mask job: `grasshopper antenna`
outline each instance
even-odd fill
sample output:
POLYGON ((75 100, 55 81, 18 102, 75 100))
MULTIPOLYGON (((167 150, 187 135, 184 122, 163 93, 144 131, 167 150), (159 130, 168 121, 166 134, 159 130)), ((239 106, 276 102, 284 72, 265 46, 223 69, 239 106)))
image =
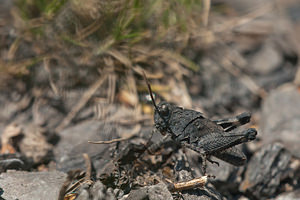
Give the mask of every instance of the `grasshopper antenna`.
MULTIPOLYGON (((165 124, 169 124, 168 123, 166 120, 161 114, 155 102, 152 91, 151 86, 148 80, 144 71, 143 70, 143 75, 145 80, 148 87, 148 90, 150 94, 152 102, 155 108, 155 109, 159 115, 163 120, 165 123, 165 124)), ((167 127, 169 128, 167 128, 170 134, 171 133, 173 136, 174 134, 172 130, 171 130, 169 126, 167 127)))
POLYGON ((150 94, 151 99, 156 111, 159 113, 160 113, 158 108, 155 102, 152 91, 151 86, 148 80, 144 71, 143 70, 143 75, 147 85, 149 94, 150 94))

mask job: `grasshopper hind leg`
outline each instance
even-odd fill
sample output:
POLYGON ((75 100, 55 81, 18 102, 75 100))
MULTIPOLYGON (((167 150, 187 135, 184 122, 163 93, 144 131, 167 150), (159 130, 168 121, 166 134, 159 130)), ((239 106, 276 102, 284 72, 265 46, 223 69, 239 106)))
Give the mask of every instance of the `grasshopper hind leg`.
POLYGON ((207 157, 207 161, 208 161, 213 164, 216 164, 219 168, 219 162, 213 160, 209 157, 207 157))
POLYGON ((236 166, 243 166, 247 161, 246 155, 240 150, 239 149, 235 147, 232 147, 223 151, 214 153, 213 156, 214 156, 226 162, 236 166))
POLYGON ((213 121, 217 124, 221 126, 224 130, 224 131, 228 132, 236 128, 245 124, 249 123, 251 118, 251 113, 249 112, 245 112, 241 114, 234 117, 230 118, 215 120, 213 121))

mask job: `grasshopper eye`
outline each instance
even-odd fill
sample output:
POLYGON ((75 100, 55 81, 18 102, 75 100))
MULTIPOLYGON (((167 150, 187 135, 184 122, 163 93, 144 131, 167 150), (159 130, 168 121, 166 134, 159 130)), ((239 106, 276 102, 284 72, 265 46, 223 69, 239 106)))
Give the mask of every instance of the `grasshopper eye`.
POLYGON ((160 110, 160 114, 163 116, 168 116, 169 114, 169 109, 167 105, 162 105, 160 110))

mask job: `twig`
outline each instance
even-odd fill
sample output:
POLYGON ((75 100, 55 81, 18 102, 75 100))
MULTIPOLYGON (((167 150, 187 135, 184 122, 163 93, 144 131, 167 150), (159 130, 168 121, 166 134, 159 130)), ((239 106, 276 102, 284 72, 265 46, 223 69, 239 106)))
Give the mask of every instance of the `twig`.
POLYGON ((86 153, 84 153, 83 156, 85 160, 86 169, 85 180, 87 181, 91 180, 91 173, 92 169, 91 160, 88 154, 86 153))
POLYGON ((186 190, 205 186, 205 183, 206 185, 208 178, 211 176, 201 176, 203 177, 196 178, 189 181, 182 182, 176 183, 172 183, 171 181, 167 180, 168 182, 168 189, 170 192, 174 192, 186 190))
POLYGON ((48 78, 49 76, 49 81, 51 88, 56 96, 59 96, 59 91, 57 87, 54 82, 53 77, 51 74, 50 68, 49 65, 49 57, 48 59, 47 57, 43 59, 43 61, 44 65, 43 65, 45 69, 48 73, 49 74, 48 78))
POLYGON ((124 135, 128 135, 127 136, 120 138, 110 140, 106 141, 88 141, 88 143, 95 144, 109 144, 118 142, 128 140, 135 136, 139 131, 140 131, 141 127, 140 125, 137 125, 131 133, 127 134, 124 135))
POLYGON ((204 26, 207 26, 208 22, 208 20, 211 4, 211 0, 203 0, 203 22, 204 26))
POLYGON ((113 102, 115 98, 116 88, 116 75, 114 74, 110 74, 108 77, 109 86, 108 87, 107 96, 110 104, 111 103, 113 102))
POLYGON ((97 80, 84 94, 79 101, 68 114, 60 124, 56 128, 56 132, 58 132, 60 131, 69 124, 76 115, 89 100, 96 91, 103 83, 106 79, 107 75, 105 74, 97 80))
POLYGON ((95 21, 86 27, 79 31, 77 35, 76 40, 83 40, 83 39, 97 31, 103 24, 103 20, 97 20, 95 21))
POLYGON ((88 143, 95 144, 109 144, 118 142, 128 140, 133 136, 128 137, 130 136, 127 137, 119 138, 106 141, 88 141, 88 143))
POLYGON ((19 47, 21 39, 22 38, 16 38, 15 40, 10 47, 7 54, 7 59, 9 60, 13 60, 16 52, 19 47))
POLYGON ((253 9, 253 11, 246 14, 242 16, 239 16, 236 18, 227 22, 220 26, 215 27, 213 31, 215 33, 222 33, 227 31, 231 31, 238 27, 250 22, 257 18, 262 16, 271 11, 274 9, 273 4, 273 2, 269 3, 267 3, 257 8, 253 9))
POLYGON ((115 123, 125 125, 132 125, 143 122, 152 120, 152 118, 148 115, 136 115, 134 119, 130 119, 126 118, 128 119, 123 118, 115 122, 115 123))

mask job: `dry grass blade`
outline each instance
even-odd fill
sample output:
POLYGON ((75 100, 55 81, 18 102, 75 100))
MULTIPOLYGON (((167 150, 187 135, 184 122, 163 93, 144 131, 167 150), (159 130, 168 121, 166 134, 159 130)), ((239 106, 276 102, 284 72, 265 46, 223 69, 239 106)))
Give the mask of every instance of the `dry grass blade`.
POLYGON ((19 46, 20 42, 20 40, 22 39, 19 38, 15 39, 15 40, 10 47, 8 52, 7 54, 7 58, 8 60, 12 60, 14 57, 17 50, 19 46))
POLYGON ((59 92, 58 88, 55 84, 53 79, 53 75, 52 77, 49 65, 49 58, 44 58, 43 63, 44 61, 44 67, 47 72, 48 72, 49 76, 49 81, 51 88, 56 96, 59 96, 59 92))
POLYGON ((68 194, 64 196, 64 200, 75 200, 76 199, 78 195, 74 193, 70 194, 68 194))
POLYGON ((136 115, 134 119, 130 119, 126 118, 118 120, 116 123, 124 125, 132 125, 143 122, 150 120, 149 121, 152 119, 149 115, 138 115, 137 117, 136 115))
POLYGON ((238 78, 252 93, 261 97, 262 98, 266 97, 267 96, 267 92, 264 89, 257 85, 255 81, 249 76, 243 73, 242 72, 242 71, 233 65, 231 60, 226 57, 224 57, 221 62, 221 66, 227 71, 238 78))
POLYGON ((83 29, 78 32, 76 40, 82 40, 95 32, 103 25, 103 20, 97 20, 95 21, 83 29))
MULTIPOLYGON (((65 194, 67 194, 73 192, 77 189, 83 184, 88 183, 86 184, 91 184, 94 182, 92 181, 91 180, 91 171, 92 169, 91 160, 88 154, 84 153, 83 155, 84 161, 85 159, 86 170, 85 177, 84 177, 80 179, 68 188, 65 192, 65 194)), ((66 195, 65 196, 66 198, 66 195)))
POLYGON ((190 69, 194 71, 198 71, 199 70, 199 66, 195 64, 195 63, 181 55, 175 52, 173 52, 168 50, 164 50, 163 55, 162 53, 163 57, 170 58, 176 61, 177 62, 178 62, 190 69))
POLYGON ((112 56, 120 62, 125 66, 129 68, 133 67, 132 66, 132 63, 128 57, 119 51, 115 50, 111 50, 107 51, 107 55, 108 54, 112 56))
POLYGON ((245 15, 241 16, 238 17, 233 20, 228 20, 220 26, 221 25, 216 26, 213 31, 215 33, 222 33, 227 31, 231 31, 238 27, 250 22, 266 14, 266 13, 270 13, 274 8, 274 2, 272 1, 269 2, 271 3, 267 3, 260 7, 253 9, 253 11, 245 15))
POLYGON ((211 4, 211 0, 203 0, 203 22, 204 26, 207 26, 208 24, 208 20, 211 4))
POLYGON ((107 96, 109 103, 110 103, 114 102, 116 90, 116 84, 117 78, 115 74, 110 74, 108 77, 108 82, 109 80, 108 87, 107 96))
POLYGON ((82 178, 76 182, 67 189, 66 194, 71 193, 75 191, 77 189, 83 184, 87 183, 88 184, 92 184, 92 181, 91 180, 87 180, 84 178, 86 177, 82 178))
POLYGON ((67 126, 76 115, 83 107, 89 100, 96 91, 103 83, 106 80, 107 76, 105 73, 104 75, 99 78, 84 94, 79 101, 73 108, 59 125, 56 129, 57 132, 61 131, 61 130, 67 126))
POLYGON ((162 72, 158 72, 152 73, 143 69, 141 66, 137 65, 134 65, 136 66, 132 66, 134 67, 132 68, 134 72, 138 73, 139 75, 143 76, 143 71, 145 71, 147 75, 148 78, 153 79, 160 79, 164 77, 164 73, 162 72))
POLYGON ((132 137, 125 137, 123 138, 119 138, 106 141, 88 141, 88 143, 93 144, 110 144, 123 141, 128 140, 132 137))
POLYGON ((91 180, 91 175, 92 169, 91 160, 88 154, 84 153, 83 156, 85 161, 86 169, 85 180, 87 181, 91 180))
POLYGON ((30 59, 25 59, 20 61, 14 62, 2 62, 4 61, 0 60, 0 70, 4 75, 4 73, 14 75, 26 75, 30 73, 30 71, 28 68, 28 66, 31 66, 38 62, 40 58, 28 58, 30 59))
POLYGON ((85 177, 80 179, 79 180, 70 186, 71 187, 66 190, 66 194, 74 191, 82 184, 85 182, 85 177))

